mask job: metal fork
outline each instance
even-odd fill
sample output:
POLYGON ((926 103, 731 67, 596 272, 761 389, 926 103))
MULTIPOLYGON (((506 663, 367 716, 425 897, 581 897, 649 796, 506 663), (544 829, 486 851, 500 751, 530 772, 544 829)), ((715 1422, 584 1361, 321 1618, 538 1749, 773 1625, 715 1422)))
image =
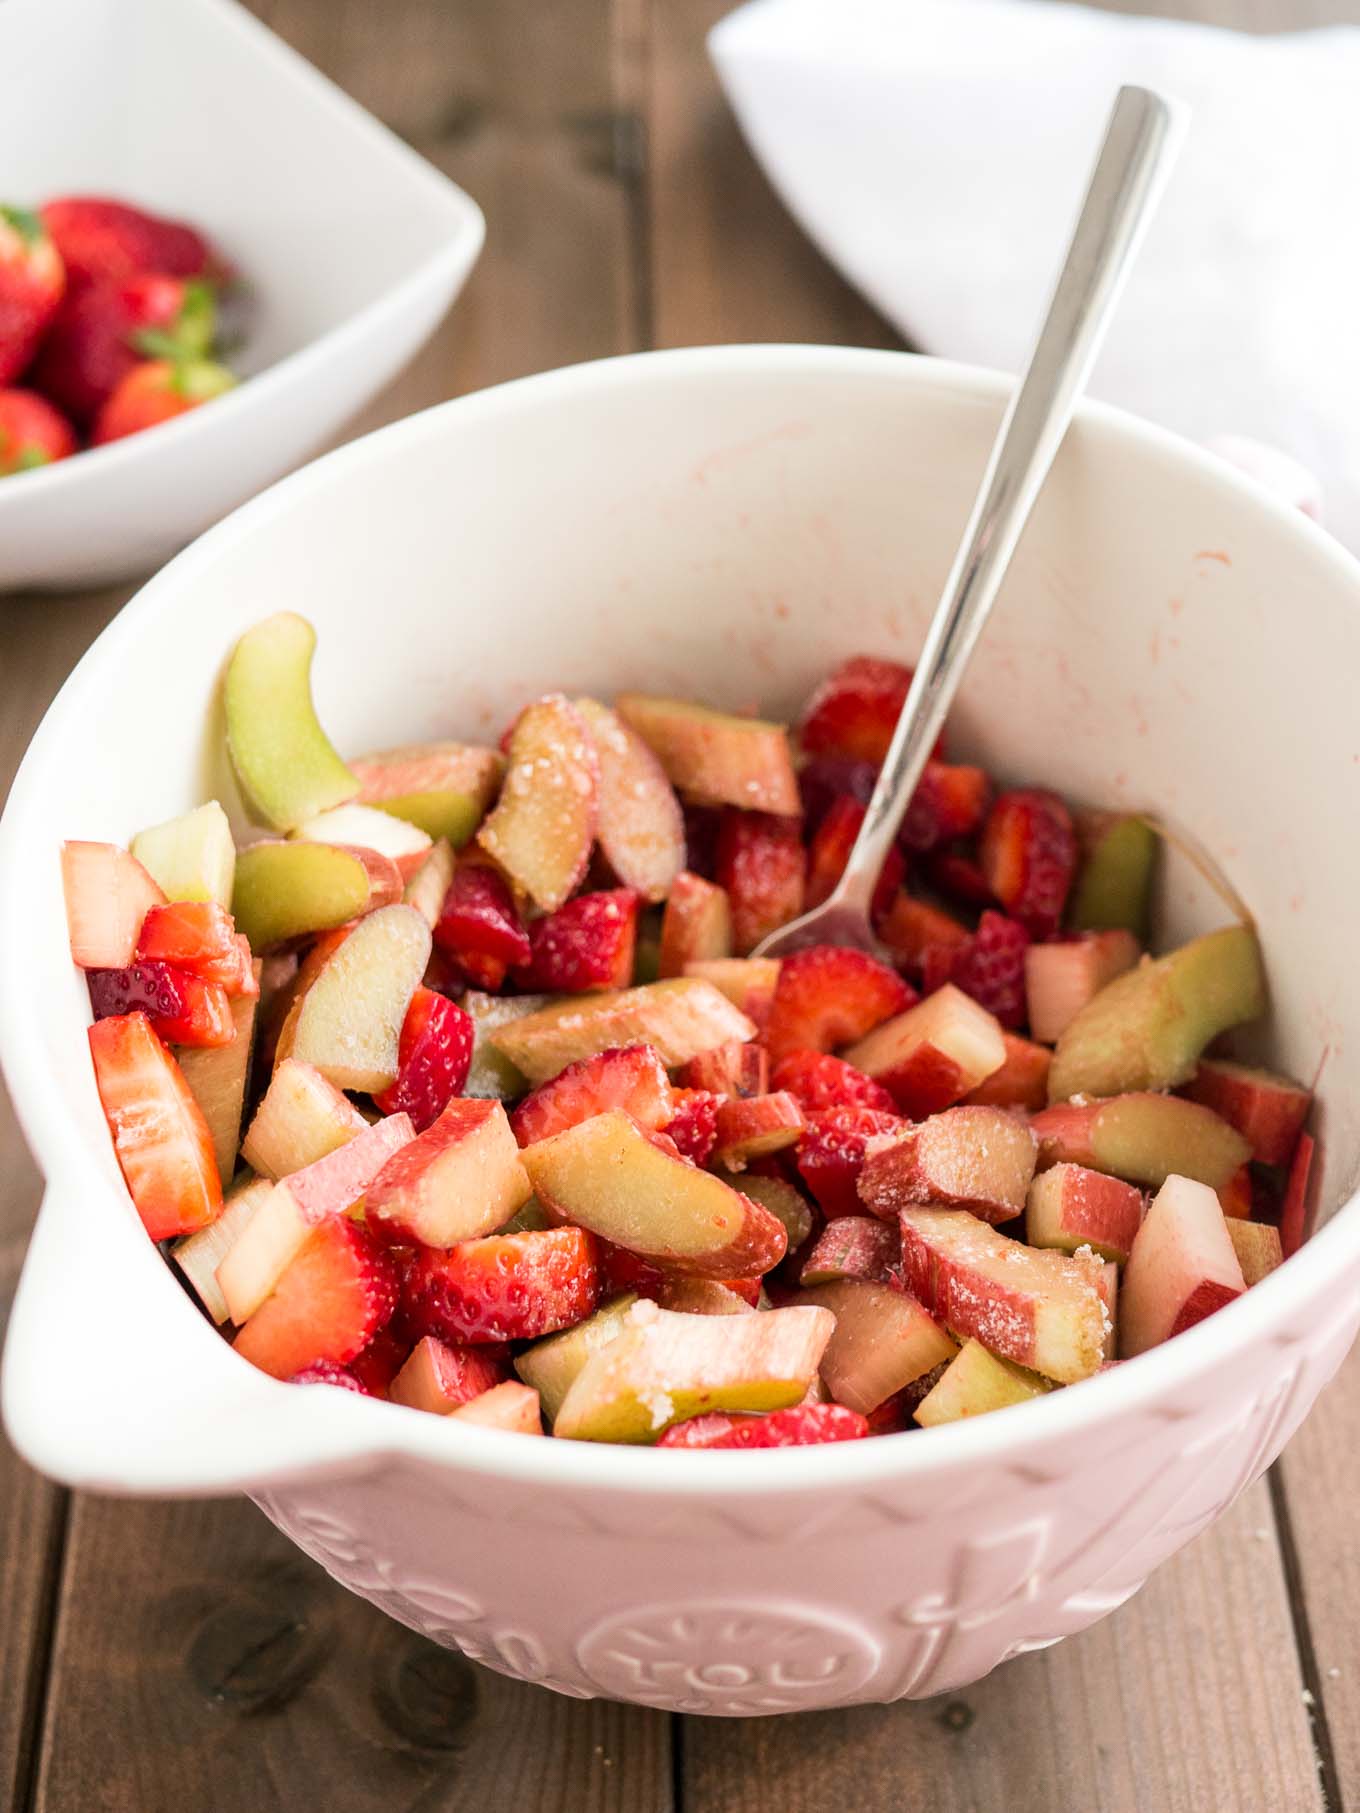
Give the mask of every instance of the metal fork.
POLYGON ((1179 111, 1148 89, 1124 86, 1119 91, 1070 246, 1023 380, 1006 411, 958 553, 933 616, 915 675, 844 873, 827 901, 763 939, 752 955, 776 956, 818 942, 882 953, 868 913, 877 880, 1046 476, 1069 425, 1146 225, 1154 211, 1181 137, 1179 111))

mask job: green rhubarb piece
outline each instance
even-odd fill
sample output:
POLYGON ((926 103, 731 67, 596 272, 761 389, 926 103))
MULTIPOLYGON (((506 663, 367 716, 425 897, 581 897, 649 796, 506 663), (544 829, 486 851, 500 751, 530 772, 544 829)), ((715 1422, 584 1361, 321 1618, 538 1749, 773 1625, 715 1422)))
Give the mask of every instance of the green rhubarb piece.
POLYGON ((131 852, 159 884, 169 901, 214 901, 226 908, 231 906, 236 853, 227 814, 215 799, 178 817, 139 832, 132 841, 131 852))
POLYGON ((1106 1097, 1128 1092, 1172 1088, 1188 1079, 1207 1044, 1226 1029, 1258 1017, 1265 1009, 1265 985, 1257 936, 1252 928, 1237 924, 1200 937, 1159 959, 1148 960, 1109 983, 1072 1020, 1057 1043, 1049 1075, 1049 1101, 1058 1103, 1079 1095, 1106 1097))
POLYGON ((460 1005, 473 1021, 474 1047, 468 1076, 462 1092, 465 1097, 488 1099, 513 1100, 527 1092, 529 1084, 522 1072, 492 1043, 492 1035, 498 1028, 538 1012, 549 1004, 553 997, 543 994, 503 997, 469 989, 462 997, 460 1005))
POLYGON ((361 784, 337 753, 322 728, 313 705, 309 673, 317 636, 310 622, 293 612, 280 612, 255 625, 239 640, 227 666, 225 696, 228 751, 247 801, 266 824, 279 831, 290 831, 322 812, 355 798, 361 784))
POLYGON ((521 1379, 539 1392, 542 1411, 551 1422, 571 1386, 592 1355, 624 1331, 626 1315, 638 1298, 629 1293, 610 1300, 586 1320, 569 1329, 536 1342, 517 1357, 513 1365, 521 1379))
POLYGON ((1073 930, 1099 930, 1126 929, 1144 945, 1147 939, 1150 898, 1159 839, 1147 821, 1135 815, 1094 814, 1083 827, 1084 857, 1077 877, 1069 910, 1069 922, 1073 930))
POLYGON ((996 1355, 970 1337, 914 1412, 919 1425, 931 1427, 1029 1401, 1054 1390, 1052 1383, 1036 1373, 996 1355))
POLYGON ((278 841, 247 846, 237 856, 231 906, 237 929, 246 935, 253 951, 263 951, 281 943, 344 925, 364 912, 370 897, 370 879, 362 862, 350 850, 302 841, 278 841))

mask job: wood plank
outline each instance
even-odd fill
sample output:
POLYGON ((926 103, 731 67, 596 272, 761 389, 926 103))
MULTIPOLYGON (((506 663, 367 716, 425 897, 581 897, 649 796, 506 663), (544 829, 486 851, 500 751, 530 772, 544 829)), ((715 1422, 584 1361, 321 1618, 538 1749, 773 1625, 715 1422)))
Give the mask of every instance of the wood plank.
MULTIPOLYGON (((568 1700, 500 1678, 439 1649, 338 1588, 246 1504, 136 1504, 78 1497, 72 1511, 41 1750, 37 1804, 58 1813, 98 1806, 178 1813, 184 1807, 480 1808, 667 1810, 670 1806, 670 1722, 661 1714, 568 1700)), ((489 215, 488 247, 463 299, 425 352, 350 431, 356 432, 457 392, 544 367, 629 349, 636 333, 634 210, 626 173, 615 172, 608 0, 560 0, 550 12, 526 0, 387 0, 260 0, 266 21, 474 193, 489 215)), ((29 626, 35 661, 45 645, 41 623, 29 626)))
MULTIPOLYGON (((1112 1621, 1070 1644, 1013 1665, 953 1704, 874 1709, 736 1729, 721 1721, 685 1721, 681 1755, 686 1804, 723 1813, 850 1804, 862 1809, 1033 1807, 1280 1809, 1321 1807, 1287 1587, 1267 1489, 1263 1484, 1112 1621)), ((891 334, 805 242, 737 139, 706 57, 703 34, 727 8, 722 0, 653 0, 642 90, 650 149, 651 272, 657 344, 750 339, 807 339, 892 344, 891 334)))
POLYGON ((659 1812, 669 1806, 669 1733, 665 1718, 602 1702, 580 1702, 505 1679, 439 1648, 338 1587, 246 1503, 117 1504, 80 1496, 73 1511, 39 1806, 62 1813, 99 1807, 166 1813, 188 1809, 343 1808, 346 1813, 478 1813, 501 1808, 543 1813, 586 1807, 605 1813, 659 1812))
POLYGON ((1104 1623, 1053 1648, 1006 1665, 982 1683, 948 1698, 767 1721, 687 1720, 681 1756, 686 1805, 707 1813, 819 1813, 838 1805, 865 1813, 1053 1813, 1057 1809, 1102 1813, 1317 1813, 1323 1809, 1266 1485, 1254 1486, 1215 1529, 1162 1569, 1140 1595, 1104 1623))
MULTIPOLYGON (((17 1805, 29 1774, 43 1687, 51 1612, 60 1568, 66 1497, 23 1464, 0 1432, 0 1683, 0 1804, 17 1805)), ((36 596, 5 599, 5 652, 0 707, 0 798, 7 795, 14 772, 42 713, 71 666, 127 594, 122 589, 91 595, 76 603, 36 596)), ((41 1181, 0 1084, 0 1346, 29 1231, 40 1199, 41 1181)))

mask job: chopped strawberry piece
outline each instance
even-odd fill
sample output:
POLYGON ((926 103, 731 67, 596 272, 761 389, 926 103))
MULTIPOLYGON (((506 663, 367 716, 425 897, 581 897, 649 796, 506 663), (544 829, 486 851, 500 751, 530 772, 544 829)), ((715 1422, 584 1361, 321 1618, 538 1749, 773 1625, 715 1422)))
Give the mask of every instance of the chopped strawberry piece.
POLYGON ((520 1147, 548 1138, 609 1109, 620 1109, 649 1130, 665 1127, 674 1114, 674 1096, 664 1067, 654 1049, 645 1043, 625 1047, 615 1047, 572 1064, 530 1093, 511 1115, 510 1122, 520 1147))
POLYGON ((596 1239, 602 1298, 627 1292, 655 1301, 673 1280, 659 1268, 629 1250, 602 1239, 596 1239))
POLYGON ((682 802, 686 841, 685 869, 705 878, 712 880, 715 872, 717 843, 723 809, 682 802))
POLYGON ((757 1449, 818 1444, 866 1438, 871 1430, 863 1415, 835 1403, 800 1404, 765 1416, 733 1416, 715 1412, 672 1425, 656 1444, 662 1448, 757 1449))
POLYGON ((161 962, 191 973, 208 982, 217 983, 234 995, 249 991, 252 968, 248 942, 236 933, 232 916, 216 901, 178 901, 151 907, 145 916, 136 946, 137 962, 161 962))
MULTIPOLYGON (((822 819, 810 842, 804 905, 807 909, 820 904, 830 896, 845 870, 853 846, 865 816, 865 806, 843 794, 835 801, 822 819)), ((905 863, 900 851, 893 847, 884 863, 873 897, 872 908, 875 919, 886 912, 905 877, 905 863)))
POLYGON ((428 1335, 417 1344, 390 1386, 390 1401, 443 1415, 505 1381, 509 1374, 503 1350, 487 1347, 453 1346, 428 1335))
POLYGON ((143 1013, 100 1020, 88 1030, 97 1088, 113 1140, 115 1152, 134 1204, 153 1241, 195 1231, 214 1221, 222 1209, 222 1194, 211 1132, 181 1070, 143 1013))
POLYGON ((869 1436, 878 1436, 903 1432, 912 1428, 915 1406, 908 1387, 891 1395, 866 1415, 869 1436))
POLYGON ((685 1064, 680 1073, 680 1081, 687 1089, 707 1091, 720 1095, 746 1097, 764 1094, 768 1088, 768 1055, 763 1046, 753 1042, 731 1041, 694 1057, 685 1064))
POLYGON ((343 1216, 332 1216, 317 1227, 279 1279, 273 1292, 247 1321, 236 1338, 235 1351, 272 1376, 287 1380, 323 1361, 343 1365, 361 1353, 392 1314, 397 1299, 398 1277, 394 1262, 361 1226, 343 1216))
POLYGON ((770 1080, 771 1089, 791 1093, 808 1115, 839 1107, 866 1108, 894 1115, 896 1111, 892 1096, 882 1085, 844 1060, 828 1054, 807 1050, 794 1050, 775 1067, 770 1080))
POLYGON ((473 863, 463 863, 456 869, 432 933, 435 945, 444 953, 470 972, 479 957, 500 965, 501 980, 509 966, 528 963, 531 953, 529 937, 522 924, 507 882, 496 870, 473 863))
POLYGON ((941 892, 966 905, 977 907, 995 906, 997 901, 986 875, 966 846, 953 846, 932 852, 927 859, 927 872, 931 881, 941 892))
POLYGON ((592 1313, 598 1301, 600 1280, 594 1237, 580 1228, 564 1227, 543 1231, 489 1236, 460 1243, 445 1251, 425 1249, 418 1253, 406 1273, 402 1295, 403 1313, 413 1329, 453 1344, 532 1339, 572 1325, 592 1313))
POLYGON ((846 796, 866 807, 875 787, 879 770, 877 764, 831 755, 817 755, 805 764, 798 776, 800 795, 804 812, 804 835, 811 836, 838 798, 846 796))
POLYGON ((373 1397, 379 1395, 359 1378, 353 1370, 333 1362, 321 1360, 313 1363, 294 1374, 289 1382, 296 1384, 318 1384, 331 1385, 361 1395, 373 1397))
POLYGON ((878 926, 879 935, 897 963, 905 970, 919 976, 922 971, 927 952, 934 946, 947 950, 965 944, 969 937, 967 927, 944 911, 912 896, 903 890, 898 892, 878 926))
POLYGON ((1308 1209, 1308 1186, 1317 1146, 1313 1137, 1305 1132, 1299 1135, 1288 1174, 1281 1215, 1280 1228, 1282 1250, 1285 1258, 1292 1256, 1303 1243, 1310 1231, 1308 1209))
POLYGON ((982 824, 991 794, 991 782, 984 769, 932 761, 927 764, 902 821, 898 841, 909 851, 926 852, 955 840, 970 837, 982 824))
POLYGON ((377 1332, 365 1347, 348 1363, 348 1369, 371 1395, 382 1398, 387 1396, 391 1382, 409 1355, 413 1340, 393 1320, 377 1332))
POLYGON ((804 893, 804 859, 799 820, 728 807, 723 812, 715 854, 714 878, 727 892, 731 905, 734 950, 744 956, 763 938, 802 912, 804 893))
POLYGON ((899 1115, 867 1108, 838 1107, 810 1116, 797 1151, 797 1165, 801 1176, 828 1217, 852 1216, 863 1213, 857 1192, 857 1182, 865 1161, 867 1142, 877 1136, 897 1132, 906 1124, 899 1115))
POLYGON ((1001 904, 1037 939, 1049 938, 1058 928, 1077 865, 1078 845, 1071 815, 1064 802, 1053 793, 1037 789, 1021 789, 1000 794, 988 816, 980 843, 980 865, 989 887, 1001 904))
POLYGON ((557 994, 626 987, 632 980, 640 896, 627 888, 579 895, 530 925, 531 960, 518 976, 525 987, 557 994))
POLYGON ((1218 1188, 1217 1193, 1225 1217, 1232 1219, 1251 1220, 1254 1204, 1254 1194, 1252 1174, 1249 1164, 1243 1164, 1218 1188))
POLYGON ((1025 954, 1031 939, 1022 924, 999 913, 987 909, 981 916, 978 929, 961 944, 928 946, 923 967, 923 987, 927 994, 949 981, 990 1011, 1003 1026, 1013 1030, 1024 1023, 1026 1009, 1025 954))
POLYGON ((385 1115, 408 1112, 417 1133, 427 1130, 465 1086, 471 1063, 475 1029, 469 1014, 446 997, 426 987, 417 986, 404 1017, 399 1043, 397 1080, 373 1100, 385 1115))
POLYGON ((765 1041, 774 1064, 794 1050, 823 1051, 858 1040, 883 1021, 913 1005, 917 997, 912 989, 888 966, 865 953, 835 946, 817 945, 782 959, 765 1041))
POLYGON ((229 1045, 236 1035, 230 1005, 225 988, 162 962, 138 962, 125 969, 86 971, 86 976, 94 1018, 98 1021, 135 1012, 146 1013, 155 1033, 169 1044, 202 1047, 229 1045))
POLYGON ((832 754, 877 764, 883 763, 913 678, 913 669, 898 662, 866 655, 849 657, 813 692, 799 731, 800 746, 806 754, 832 754))
POLYGON ((684 1088, 673 1091, 674 1112, 665 1130, 681 1155, 697 1165, 703 1165, 711 1155, 717 1141, 718 1111, 723 1099, 721 1095, 705 1090, 684 1088))

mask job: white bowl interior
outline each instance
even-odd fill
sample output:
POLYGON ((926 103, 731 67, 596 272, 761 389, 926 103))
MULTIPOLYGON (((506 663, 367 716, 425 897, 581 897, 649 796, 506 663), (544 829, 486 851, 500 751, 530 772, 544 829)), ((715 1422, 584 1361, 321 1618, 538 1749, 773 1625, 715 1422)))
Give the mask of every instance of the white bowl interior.
POLYGON ((250 335, 237 364, 245 374, 261 370, 343 322, 418 268, 449 231, 445 187, 402 146, 243 10, 226 0, 10 0, 0 11, 0 65, 15 73, 6 101, 6 195, 33 205, 63 193, 108 194, 192 221, 222 247, 251 288, 250 335))
MULTIPOLYGON (((43 1166, 80 1183, 64 1239, 98 1226, 99 1266, 115 1266, 150 1343, 184 1342, 184 1367, 171 1389, 252 1403, 267 1388, 202 1328, 138 1231, 113 1161, 85 1057, 86 998, 67 956, 56 855, 61 837, 125 839, 212 793, 236 803, 224 761, 216 682, 236 635, 277 608, 302 609, 321 633, 314 683, 321 714, 343 752, 444 734, 490 739, 526 695, 642 686, 787 714, 837 658, 858 649, 911 658, 947 567, 1002 407, 999 380, 903 355, 789 348, 704 350, 566 371, 447 405, 346 449, 277 487, 188 551, 108 630, 54 706, 17 783, 0 840, 8 886, 0 903, 0 1023, 10 1084, 43 1166)), ((1357 569, 1333 543, 1206 459, 1111 412, 1089 411, 1065 445, 964 688, 955 743, 995 768, 1091 802, 1156 807, 1211 850, 1260 921, 1274 993, 1268 1048, 1281 1068, 1310 1079, 1323 1061, 1324 1199, 1334 1206, 1352 1185, 1360 1152, 1360 996, 1343 988, 1345 930, 1360 887, 1360 761, 1350 696, 1360 657, 1357 569)), ((1165 933, 1173 938, 1230 916, 1191 867, 1168 866, 1165 933)), ((1091 1389, 1124 1390, 1133 1367, 1091 1389)))

